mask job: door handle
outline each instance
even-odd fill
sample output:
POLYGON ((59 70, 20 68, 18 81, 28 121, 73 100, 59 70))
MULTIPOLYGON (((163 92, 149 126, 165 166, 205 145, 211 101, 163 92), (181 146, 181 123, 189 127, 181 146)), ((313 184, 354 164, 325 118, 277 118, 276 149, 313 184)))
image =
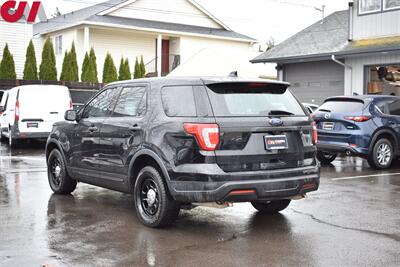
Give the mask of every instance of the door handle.
POLYGON ((132 126, 129 128, 129 130, 134 132, 137 131, 141 130, 142 128, 138 125, 136 124, 132 126))
POLYGON ((98 128, 94 126, 93 127, 89 127, 88 130, 90 132, 94 132, 98 131, 98 128))
POLYGON ((393 121, 392 121, 387 122, 391 125, 395 125, 396 123, 393 121))

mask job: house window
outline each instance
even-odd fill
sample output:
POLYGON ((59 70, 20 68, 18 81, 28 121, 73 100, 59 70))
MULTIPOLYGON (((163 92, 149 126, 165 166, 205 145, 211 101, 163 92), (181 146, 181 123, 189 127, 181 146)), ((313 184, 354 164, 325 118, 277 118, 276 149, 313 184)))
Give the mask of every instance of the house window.
POLYGON ((388 10, 400 8, 400 0, 384 0, 384 10, 388 10))
POLYGON ((55 37, 55 51, 56 55, 62 55, 63 49, 62 39, 62 35, 60 35, 55 37))
POLYGON ((374 12, 381 11, 382 5, 382 0, 360 0, 359 3, 359 13, 361 14, 365 14, 374 12))

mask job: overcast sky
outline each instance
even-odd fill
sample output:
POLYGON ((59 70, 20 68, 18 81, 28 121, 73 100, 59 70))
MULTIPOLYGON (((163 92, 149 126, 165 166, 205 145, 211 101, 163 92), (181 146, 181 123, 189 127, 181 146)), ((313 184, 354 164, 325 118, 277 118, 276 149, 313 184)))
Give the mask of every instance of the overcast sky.
MULTIPOLYGON (((349 0, 195 0, 198 2, 226 24, 236 31, 257 39, 261 41, 266 41, 272 37, 278 43, 286 39, 306 27, 314 23, 322 18, 322 13, 313 8, 316 7, 326 6, 326 16, 336 11, 347 9, 349 0)), ((49 17, 58 7, 62 13, 65 13, 88 6, 89 3, 93 4, 105 1, 99 0, 41 0, 49 17)))

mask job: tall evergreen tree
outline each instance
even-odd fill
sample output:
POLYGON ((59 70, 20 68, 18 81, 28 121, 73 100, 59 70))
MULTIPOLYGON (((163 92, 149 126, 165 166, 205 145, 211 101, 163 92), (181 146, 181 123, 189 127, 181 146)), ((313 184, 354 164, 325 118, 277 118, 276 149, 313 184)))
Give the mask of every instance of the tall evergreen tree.
POLYGON ((5 45, 3 52, 3 57, 0 64, 0 79, 9 79, 11 80, 16 79, 15 63, 13 57, 13 56, 10 52, 8 46, 8 44, 5 45))
POLYGON ((56 62, 53 45, 51 40, 52 39, 48 38, 45 43, 43 48, 41 66, 40 64, 39 78, 40 80, 57 81, 57 73, 56 62))
POLYGON ((131 78, 130 69, 128 59, 124 60, 125 59, 121 58, 119 72, 119 79, 120 81, 125 80, 130 80, 131 78))
POLYGON ((116 67, 115 66, 114 62, 111 55, 108 52, 104 63, 103 72, 103 83, 110 83, 118 80, 118 76, 116 67))
POLYGON ((35 50, 32 40, 31 40, 28 46, 26 53, 26 57, 24 69, 24 74, 23 79, 26 80, 38 80, 37 65, 35 50))
POLYGON ((77 59, 76 51, 74 41, 72 44, 71 50, 69 54, 69 58, 70 70, 70 81, 77 82, 79 81, 79 70, 78 66, 77 59))
POLYGON ((90 58, 88 53, 86 51, 84 59, 82 66, 81 81, 84 82, 92 82, 90 78, 90 70, 91 72, 90 65, 90 58))
POLYGON ((94 48, 92 47, 90 51, 90 65, 89 69, 90 69, 89 75, 90 79, 90 82, 94 83, 98 83, 98 76, 97 65, 97 61, 94 48))
POLYGON ((125 69, 126 75, 129 80, 132 79, 132 76, 130 68, 129 60, 130 59, 126 58, 124 63, 125 65, 125 69))
POLYGON ((146 71, 144 62, 143 57, 144 56, 141 56, 140 67, 141 78, 144 78, 146 75, 146 71))
POLYGON ((136 79, 141 78, 141 74, 140 65, 138 61, 138 59, 137 57, 135 61, 134 74, 134 78, 136 79))
POLYGON ((62 69, 60 77, 60 81, 71 81, 71 70, 70 57, 70 53, 66 51, 64 57, 62 67, 62 69))

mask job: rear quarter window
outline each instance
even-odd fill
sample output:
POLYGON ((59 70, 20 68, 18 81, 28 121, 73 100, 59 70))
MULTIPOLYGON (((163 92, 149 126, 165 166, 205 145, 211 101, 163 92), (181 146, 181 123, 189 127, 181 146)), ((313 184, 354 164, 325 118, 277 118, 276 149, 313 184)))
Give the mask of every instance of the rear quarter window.
POLYGON ((196 107, 193 89, 193 86, 166 86, 161 89, 161 96, 164 110, 166 115, 170 117, 196 117, 197 115, 196 111, 196 107))

